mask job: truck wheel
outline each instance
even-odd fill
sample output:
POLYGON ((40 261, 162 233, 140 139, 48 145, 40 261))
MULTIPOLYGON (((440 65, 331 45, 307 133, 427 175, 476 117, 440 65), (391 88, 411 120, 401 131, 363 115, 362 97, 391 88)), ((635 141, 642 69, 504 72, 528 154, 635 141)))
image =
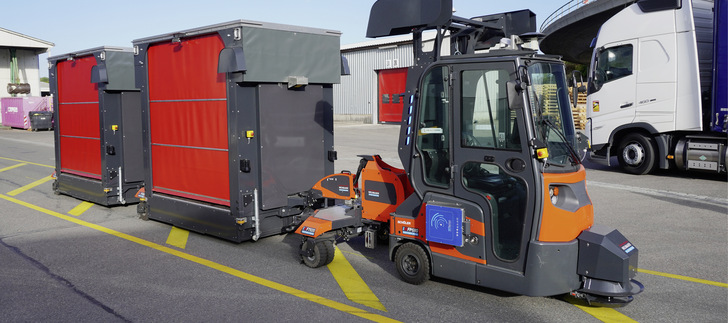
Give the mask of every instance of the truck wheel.
POLYGON ((398 248, 395 254, 395 266, 402 279, 408 283, 418 285, 423 283, 429 279, 430 273, 430 265, 428 257, 424 249, 417 244, 409 242, 398 248))
POLYGON ((643 175, 652 171, 655 165, 656 151, 654 143, 652 138, 643 136, 643 135, 634 133, 627 136, 620 142, 618 158, 620 165, 624 171, 638 175, 643 175))
MULTIPOLYGON (((313 254, 310 256, 302 256, 303 263, 312 268, 317 268, 328 264, 332 262, 334 257, 335 250, 334 249, 333 242, 329 240, 324 240, 315 243, 313 250, 313 254)), ((303 249, 306 248, 308 243, 303 243, 301 248, 303 249)))

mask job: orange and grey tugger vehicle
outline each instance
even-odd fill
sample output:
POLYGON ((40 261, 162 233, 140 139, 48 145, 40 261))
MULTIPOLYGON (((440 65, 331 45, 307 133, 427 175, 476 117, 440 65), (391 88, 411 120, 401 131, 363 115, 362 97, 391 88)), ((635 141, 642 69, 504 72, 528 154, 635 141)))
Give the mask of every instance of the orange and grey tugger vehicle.
POLYGON ((638 249, 617 230, 594 224, 594 209, 586 188, 585 168, 581 163, 585 138, 575 131, 569 101, 564 64, 558 57, 538 54, 538 36, 535 32, 535 14, 527 10, 464 19, 452 15, 452 0, 379 0, 372 6, 367 37, 377 37, 413 33, 415 65, 409 68, 404 104, 399 149, 403 169, 394 168, 376 156, 362 156, 358 171, 327 175, 312 187, 312 197, 326 201, 310 208, 309 215, 295 231, 302 236, 301 256, 304 263, 313 268, 332 262, 334 241, 364 234, 366 247, 373 248, 379 239, 389 242, 389 254, 403 280, 418 285, 435 276, 530 296, 569 295, 596 306, 620 306, 629 303, 644 287, 633 279, 637 272, 638 249), (423 51, 423 31, 433 29, 436 34, 432 51, 423 51), (442 49, 449 45, 451 55, 441 55, 442 49))

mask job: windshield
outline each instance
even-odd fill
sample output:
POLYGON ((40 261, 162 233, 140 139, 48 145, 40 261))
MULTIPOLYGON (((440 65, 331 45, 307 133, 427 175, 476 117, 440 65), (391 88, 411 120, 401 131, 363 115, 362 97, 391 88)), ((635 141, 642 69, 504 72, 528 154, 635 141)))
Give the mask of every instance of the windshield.
POLYGON ((566 80, 565 70, 562 64, 555 63, 539 62, 529 66, 528 71, 531 82, 528 92, 533 114, 536 137, 547 146, 549 155, 545 162, 545 170, 554 172, 569 171, 575 166, 579 164, 579 159, 574 152, 576 141, 575 131, 571 107, 566 80))

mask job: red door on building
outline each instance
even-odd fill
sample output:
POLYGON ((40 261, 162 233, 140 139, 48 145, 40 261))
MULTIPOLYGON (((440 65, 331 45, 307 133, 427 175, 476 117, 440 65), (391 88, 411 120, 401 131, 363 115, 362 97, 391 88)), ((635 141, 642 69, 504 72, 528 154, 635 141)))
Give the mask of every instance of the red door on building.
POLYGON ((401 122, 403 107, 403 96, 405 91, 407 74, 407 68, 400 68, 396 69, 378 70, 378 90, 379 122, 401 122))

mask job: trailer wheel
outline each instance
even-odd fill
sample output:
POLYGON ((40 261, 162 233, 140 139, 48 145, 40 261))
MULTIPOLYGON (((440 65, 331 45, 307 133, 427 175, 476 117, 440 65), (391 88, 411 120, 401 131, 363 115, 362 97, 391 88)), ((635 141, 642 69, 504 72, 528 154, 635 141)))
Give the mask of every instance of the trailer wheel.
MULTIPOLYGON (((302 258, 303 262, 309 267, 313 268, 317 268, 328 264, 332 262, 334 257, 335 252, 333 242, 334 241, 326 240, 316 242, 314 246, 312 255, 308 256, 303 255, 302 258)), ((307 248, 309 242, 304 242, 302 245, 302 251, 306 251, 305 248, 307 248)))
POLYGON ((59 187, 59 183, 57 178, 52 184, 52 189, 54 194, 56 195, 60 195, 59 187))
POLYGON ((408 283, 418 285, 423 283, 429 279, 430 273, 430 265, 428 257, 424 249, 417 244, 409 242, 398 248, 395 254, 395 266, 402 279, 408 283))
POLYGON ((619 151, 618 158, 621 168, 628 173, 639 175, 643 175, 652 171, 655 167, 656 151, 653 139, 634 132, 624 137, 619 146, 619 151))
POLYGON ((139 218, 145 221, 149 221, 149 207, 146 201, 142 201, 137 204, 137 212, 139 216, 139 218))

